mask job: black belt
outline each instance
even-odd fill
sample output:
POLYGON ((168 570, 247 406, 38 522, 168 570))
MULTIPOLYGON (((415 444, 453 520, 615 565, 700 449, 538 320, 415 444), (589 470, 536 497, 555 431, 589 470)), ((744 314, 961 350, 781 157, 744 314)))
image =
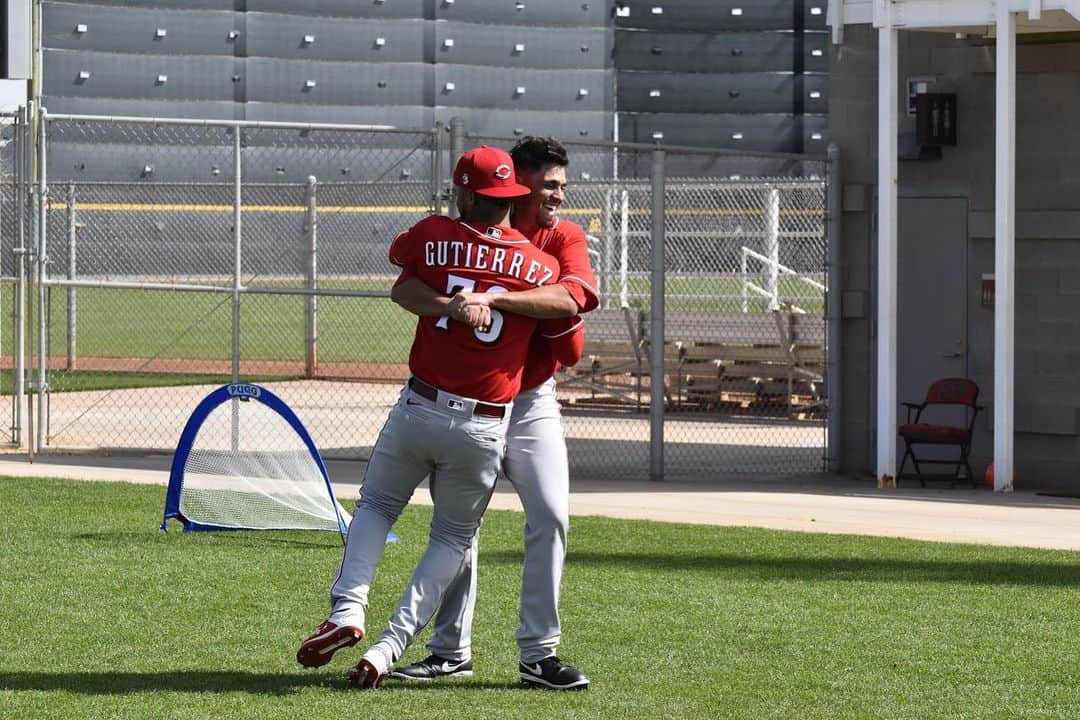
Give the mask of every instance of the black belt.
MULTIPOLYGON (((411 377, 408 382, 409 388, 418 395, 432 401, 437 401, 439 389, 423 381, 416 377, 411 377)), ((506 411, 506 406, 502 405, 476 401, 473 414, 503 419, 506 411)))

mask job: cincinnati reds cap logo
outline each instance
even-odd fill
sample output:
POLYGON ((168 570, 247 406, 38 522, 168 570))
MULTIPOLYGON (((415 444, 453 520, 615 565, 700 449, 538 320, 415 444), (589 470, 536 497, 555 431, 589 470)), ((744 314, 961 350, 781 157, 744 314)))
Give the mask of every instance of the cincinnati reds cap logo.
POLYGON ((506 164, 500 164, 495 169, 494 174, 496 178, 503 180, 509 179, 512 173, 512 168, 506 164))

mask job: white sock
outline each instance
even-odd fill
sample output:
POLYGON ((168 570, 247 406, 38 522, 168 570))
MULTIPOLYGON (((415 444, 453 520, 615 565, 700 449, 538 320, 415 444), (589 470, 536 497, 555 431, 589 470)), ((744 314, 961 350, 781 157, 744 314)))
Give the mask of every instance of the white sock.
POLYGON ((376 669, 380 676, 388 674, 392 661, 392 655, 390 649, 385 645, 381 643, 376 643, 369 648, 363 655, 363 659, 367 661, 376 669))

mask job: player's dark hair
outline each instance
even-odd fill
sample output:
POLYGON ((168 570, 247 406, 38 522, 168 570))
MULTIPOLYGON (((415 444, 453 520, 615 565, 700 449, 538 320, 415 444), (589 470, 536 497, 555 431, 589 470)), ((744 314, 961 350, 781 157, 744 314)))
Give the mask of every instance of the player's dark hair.
POLYGON ((475 193, 475 200, 467 221, 496 224, 504 220, 511 207, 512 199, 506 198, 493 198, 475 193))
POLYGON ((557 138, 551 136, 545 137, 523 136, 510 151, 510 155, 517 170, 532 171, 537 171, 548 165, 566 167, 569 163, 566 149, 557 138))

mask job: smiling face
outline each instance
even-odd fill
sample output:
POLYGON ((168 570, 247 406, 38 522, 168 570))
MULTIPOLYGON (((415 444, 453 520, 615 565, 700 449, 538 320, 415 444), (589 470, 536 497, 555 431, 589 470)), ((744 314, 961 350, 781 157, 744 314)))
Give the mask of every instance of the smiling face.
POLYGON ((565 167, 557 164, 548 164, 537 170, 529 170, 519 171, 517 175, 518 182, 528 187, 533 191, 530 195, 515 202, 514 212, 515 224, 520 221, 524 225, 533 225, 537 227, 550 227, 555 223, 556 215, 564 200, 564 195, 567 185, 565 167))

